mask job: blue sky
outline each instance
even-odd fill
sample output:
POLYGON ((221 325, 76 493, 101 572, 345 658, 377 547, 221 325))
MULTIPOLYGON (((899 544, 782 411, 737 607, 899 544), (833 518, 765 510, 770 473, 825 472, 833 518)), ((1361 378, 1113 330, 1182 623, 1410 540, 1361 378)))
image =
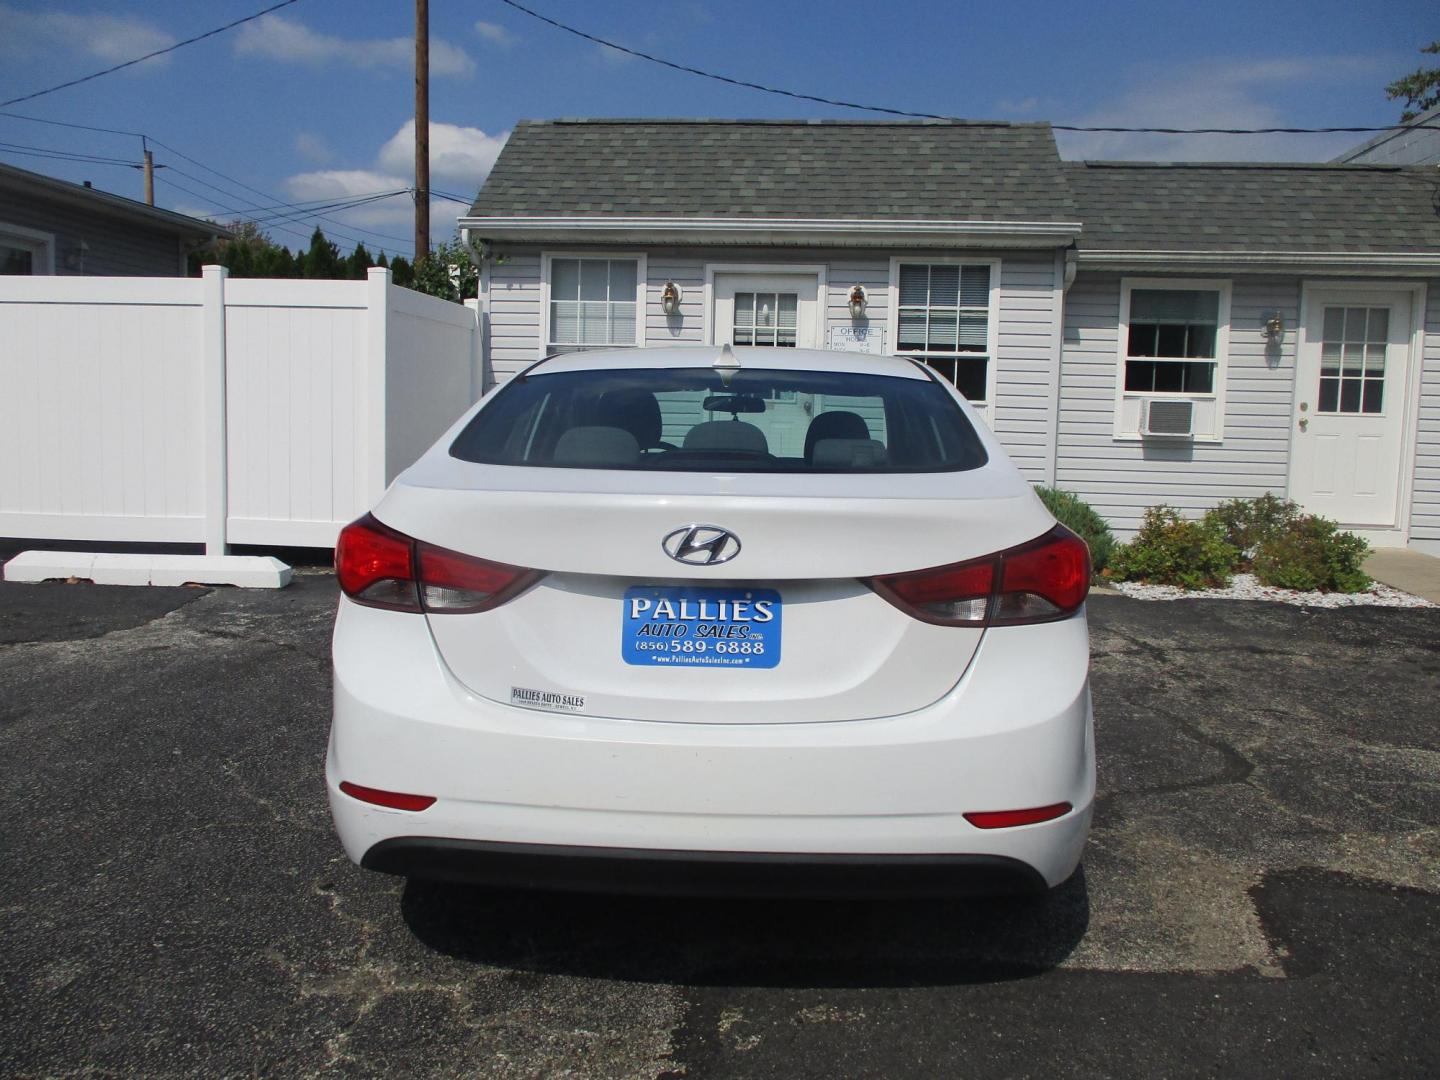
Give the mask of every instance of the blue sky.
MULTIPOLYGON (((527 0, 527 5, 598 35, 693 66, 818 95, 964 117, 1133 126, 1308 126, 1390 124, 1400 115, 1382 87, 1422 62, 1418 47, 1440 36, 1434 1, 1137 3, 1013 2, 1002 4, 836 0, 821 5, 758 0, 582 3, 575 0, 527 0)), ((411 183, 413 4, 406 0, 302 0, 264 19, 119 73, 9 108, 24 115, 147 133, 190 159, 157 147, 157 203, 185 212, 231 218, 233 210, 391 190, 411 183)), ((565 35, 494 0, 431 0, 432 185, 450 193, 473 195, 516 119, 568 116, 855 117, 867 114, 789 100, 680 74, 565 35)), ((265 7, 265 0, 0 1, 0 101, 38 90, 188 37, 265 7)), ((1066 157, 1324 160, 1366 136, 1244 136, 1059 135, 1066 157)), ((138 198, 140 173, 119 165, 31 156, 15 146, 139 161, 139 139, 49 126, 0 116, 0 160, 138 198)), ((372 248, 409 252, 410 203, 402 196, 334 214, 324 226, 347 251, 356 237, 372 248)), ((300 245, 314 221, 279 223, 271 232, 279 242, 300 245)), ((461 206, 435 202, 433 232, 445 236, 461 206)))

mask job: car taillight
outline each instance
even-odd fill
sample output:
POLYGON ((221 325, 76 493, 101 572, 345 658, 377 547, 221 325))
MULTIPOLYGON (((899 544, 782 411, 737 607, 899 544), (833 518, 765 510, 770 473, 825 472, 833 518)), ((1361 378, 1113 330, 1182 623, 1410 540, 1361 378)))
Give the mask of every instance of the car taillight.
POLYGON ((869 579, 869 584, 883 598, 914 617, 930 623, 961 626, 1011 625, 1051 621, 1069 616, 1080 607, 1088 594, 1091 572, 1089 553, 1083 539, 1059 524, 1053 530, 1028 543, 978 559, 923 570, 869 579))
POLYGON ((404 611, 420 611, 414 571, 415 564, 413 539, 389 528, 368 514, 344 528, 338 539, 335 558, 336 574, 342 591, 353 600, 365 605, 404 611))
POLYGON ((531 586, 544 572, 490 561, 418 541, 385 525, 369 514, 341 530, 334 563, 342 591, 357 603, 393 610, 435 613, 472 613, 493 609, 531 586))

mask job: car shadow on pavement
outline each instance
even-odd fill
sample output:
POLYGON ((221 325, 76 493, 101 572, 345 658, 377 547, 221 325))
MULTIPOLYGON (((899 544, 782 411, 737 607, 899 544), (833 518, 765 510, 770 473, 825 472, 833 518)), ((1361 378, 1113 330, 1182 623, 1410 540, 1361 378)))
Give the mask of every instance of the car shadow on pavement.
POLYGON ((679 985, 810 987, 892 987, 981 983, 1026 978, 1054 968, 1071 953, 1085 934, 1090 915, 1084 868, 1046 895, 979 899, 855 901, 660 898, 493 890, 472 886, 408 879, 401 898, 402 917, 421 943, 450 957, 514 971, 679 985))

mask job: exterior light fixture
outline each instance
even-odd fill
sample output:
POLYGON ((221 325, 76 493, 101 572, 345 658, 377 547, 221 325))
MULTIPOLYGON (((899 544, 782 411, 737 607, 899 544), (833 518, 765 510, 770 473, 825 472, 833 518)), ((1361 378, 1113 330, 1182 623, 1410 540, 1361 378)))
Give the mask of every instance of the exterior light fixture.
POLYGON ((1272 343, 1277 343, 1282 340, 1285 328, 1283 313, 1276 309, 1266 318, 1261 332, 1263 337, 1272 343))
POLYGON ((855 284, 849 291, 848 301, 849 313, 853 319, 860 319, 864 314, 868 300, 867 292, 861 284, 855 284))
POLYGON ((662 288, 661 297, 661 306, 665 316, 673 316, 679 314, 682 295, 681 288, 673 281, 667 281, 662 288))

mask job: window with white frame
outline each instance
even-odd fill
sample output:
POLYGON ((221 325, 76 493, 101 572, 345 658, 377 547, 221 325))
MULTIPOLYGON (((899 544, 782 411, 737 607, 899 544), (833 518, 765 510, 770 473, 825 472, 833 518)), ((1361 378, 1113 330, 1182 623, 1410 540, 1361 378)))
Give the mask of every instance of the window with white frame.
POLYGON ((1192 402, 1191 437, 1202 440, 1219 440, 1223 434, 1226 367, 1228 346, 1231 285, 1225 280, 1130 278, 1122 279, 1118 343, 1115 436, 1124 439, 1140 437, 1147 399, 1160 398, 1192 402))
POLYGON ((0 275, 23 276, 53 273, 54 235, 0 223, 0 275))
POLYGON ((634 258, 621 259, 578 257, 556 257, 549 260, 547 354, 572 352, 595 348, 633 346, 637 344, 637 326, 639 261, 634 258))
POLYGON ((897 299, 896 352, 922 361, 953 383, 971 403, 985 404, 990 396, 993 321, 992 284, 998 269, 991 263, 956 263, 898 262, 895 285, 897 299))
POLYGON ((1131 393, 1213 394, 1218 363, 1219 291, 1211 289, 1156 289, 1135 287, 1131 289, 1123 389, 1131 393))

